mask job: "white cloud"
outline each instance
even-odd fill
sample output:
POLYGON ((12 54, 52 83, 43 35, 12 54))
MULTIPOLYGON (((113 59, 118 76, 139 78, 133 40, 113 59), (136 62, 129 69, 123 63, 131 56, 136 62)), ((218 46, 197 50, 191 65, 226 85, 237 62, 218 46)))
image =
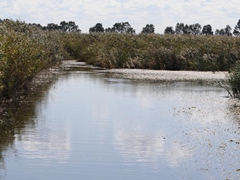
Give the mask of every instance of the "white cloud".
POLYGON ((114 23, 119 22, 129 21, 132 26, 139 32, 140 32, 145 25, 151 23, 155 25, 156 31, 162 33, 167 26, 175 26, 177 22, 181 22, 189 24, 195 23, 199 23, 202 25, 211 24, 214 29, 219 28, 223 28, 228 24, 232 27, 234 27, 240 17, 240 1, 232 0, 226 2, 214 0, 209 1, 203 0, 194 0, 190 1, 182 0, 177 1, 173 0, 134 0, 130 1, 122 0, 105 0, 107 1, 93 0, 89 1, 83 0, 78 1, 76 0, 60 0, 44 1, 36 0, 32 1, 20 0, 2 0, 0 3, 0 10, 2 13, 0 18, 8 18, 24 20, 27 22, 33 22, 40 23, 44 25, 48 23, 60 23, 60 21, 75 21, 84 32, 87 32, 89 28, 99 22, 103 24, 105 28, 113 25, 114 23))

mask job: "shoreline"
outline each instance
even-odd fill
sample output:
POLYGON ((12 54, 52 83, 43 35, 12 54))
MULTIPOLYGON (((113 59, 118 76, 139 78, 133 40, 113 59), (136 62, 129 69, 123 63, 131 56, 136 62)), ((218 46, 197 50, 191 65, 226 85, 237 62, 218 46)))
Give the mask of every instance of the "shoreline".
POLYGON ((60 66, 61 68, 76 67, 80 67, 85 68, 87 67, 93 70, 93 72, 100 73, 104 73, 108 74, 111 78, 120 78, 134 80, 146 81, 163 82, 205 82, 210 84, 213 83, 219 82, 223 82, 227 81, 227 77, 228 73, 227 71, 219 71, 215 72, 209 71, 182 71, 160 70, 138 69, 99 69, 99 67, 95 67, 87 64, 88 63, 82 62, 78 62, 75 60, 64 60, 60 66))
POLYGON ((134 69, 110 69, 108 70, 96 70, 96 72, 102 73, 106 73, 110 75, 110 77, 115 78, 121 78, 125 79, 141 81, 160 82, 197 82, 207 84, 214 84, 227 81, 227 78, 228 72, 213 72, 209 71, 205 72, 195 71, 178 71, 158 70, 134 69))

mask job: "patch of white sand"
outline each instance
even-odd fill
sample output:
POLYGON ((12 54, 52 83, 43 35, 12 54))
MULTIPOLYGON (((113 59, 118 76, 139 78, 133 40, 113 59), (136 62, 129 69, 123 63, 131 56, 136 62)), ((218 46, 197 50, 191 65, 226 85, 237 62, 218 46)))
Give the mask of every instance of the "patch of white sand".
POLYGON ((112 77, 118 78, 122 78, 139 80, 143 80, 164 81, 203 81, 212 82, 223 81, 227 80, 227 76, 228 72, 213 72, 209 71, 205 72, 195 71, 176 71, 158 70, 128 69, 112 69, 108 70, 100 70, 100 72, 112 73, 112 77))

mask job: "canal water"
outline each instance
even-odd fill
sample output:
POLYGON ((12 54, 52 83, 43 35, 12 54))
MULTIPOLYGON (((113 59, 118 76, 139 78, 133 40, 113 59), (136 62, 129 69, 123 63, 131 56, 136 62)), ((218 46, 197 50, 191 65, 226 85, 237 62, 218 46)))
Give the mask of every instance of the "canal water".
POLYGON ((13 102, 12 106, 1 115, 0 160, 0 180, 64 180, 68 179, 75 180, 81 179, 88 180, 100 179, 105 180, 164 179, 172 180, 179 179, 240 179, 240 123, 229 107, 229 100, 225 91, 221 88, 187 83, 161 83, 139 82, 128 80, 111 78, 105 74, 92 71, 81 71, 77 69, 69 70, 60 72, 57 79, 50 84, 45 85, 18 102, 13 102), (5 126, 2 119, 7 120, 15 125, 5 126))

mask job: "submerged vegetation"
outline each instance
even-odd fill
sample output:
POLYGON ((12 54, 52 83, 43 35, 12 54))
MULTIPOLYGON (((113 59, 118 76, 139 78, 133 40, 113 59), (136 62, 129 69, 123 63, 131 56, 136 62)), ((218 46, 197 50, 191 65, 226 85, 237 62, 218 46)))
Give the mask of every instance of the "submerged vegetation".
POLYGON ((58 30, 44 30, 38 25, 32 24, 28 24, 19 21, 5 20, 0 23, 0 96, 7 94, 17 88, 25 86, 27 82, 31 80, 36 73, 43 69, 53 65, 59 62, 63 59, 72 58, 84 61, 90 64, 106 68, 134 68, 162 70, 183 70, 206 71, 230 71, 229 84, 232 86, 233 94, 240 94, 240 88, 238 76, 240 69, 234 64, 240 60, 240 38, 231 36, 177 35, 173 35, 167 34, 163 35, 150 33, 142 33, 137 35, 130 33, 97 33, 83 34, 79 31, 65 32, 58 30))

